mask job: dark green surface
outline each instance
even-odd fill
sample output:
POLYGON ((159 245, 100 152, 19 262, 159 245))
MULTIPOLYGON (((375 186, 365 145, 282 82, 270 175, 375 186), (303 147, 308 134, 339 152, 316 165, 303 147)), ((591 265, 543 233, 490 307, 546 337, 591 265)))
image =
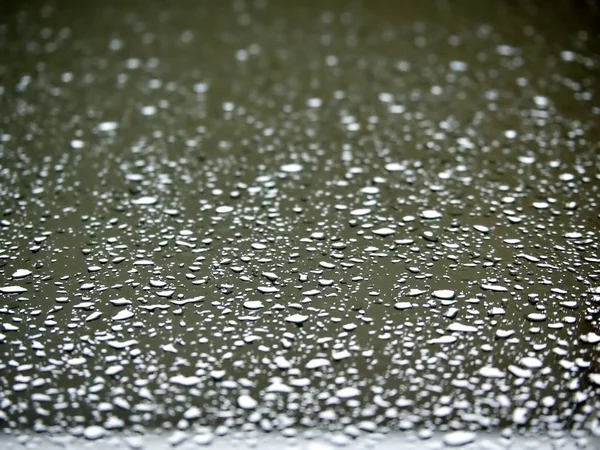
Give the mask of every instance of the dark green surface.
POLYGON ((600 189, 599 65, 598 12, 594 3, 549 1, 463 2, 99 2, 13 2, 0 14, 0 202, 3 216, 0 231, 0 286, 22 286, 26 293, 0 295, 0 416, 3 430, 68 432, 77 435, 93 426, 130 430, 207 427, 215 432, 280 429, 287 436, 304 429, 339 432, 339 442, 358 433, 429 429, 528 432, 586 439, 598 433, 600 261, 598 233, 600 189), (339 389, 352 387, 361 392, 353 399, 340 398, 339 389), (293 313, 308 316, 302 327, 285 321, 293 313), (454 290, 453 302, 434 297, 435 290, 454 290), (311 370, 305 364, 319 357, 328 366, 311 370), (116 322, 112 317, 126 308, 134 317, 116 322), (258 402, 257 407, 239 408, 247 394, 258 402), (25 278, 10 278, 19 268, 33 271, 25 278), (194 377, 192 386, 178 385, 179 376, 194 377), (247 301, 263 302, 259 310, 243 307, 247 301), (384 227, 395 231, 388 237, 372 232, 384 227), (336 362, 332 356, 344 349, 349 356, 336 362), (282 369, 276 357, 284 357, 292 367, 282 369), (299 172, 285 171, 288 164, 301 164, 299 172), (115 306, 110 300, 129 300, 131 305, 115 306), (178 301, 201 296, 200 300, 182 305, 178 301), (259 292, 265 286, 277 287, 277 292, 259 292), (152 196, 152 205, 136 204, 152 196), (428 209, 440 215, 427 220, 428 209), (113 348, 132 339, 130 347, 113 348))

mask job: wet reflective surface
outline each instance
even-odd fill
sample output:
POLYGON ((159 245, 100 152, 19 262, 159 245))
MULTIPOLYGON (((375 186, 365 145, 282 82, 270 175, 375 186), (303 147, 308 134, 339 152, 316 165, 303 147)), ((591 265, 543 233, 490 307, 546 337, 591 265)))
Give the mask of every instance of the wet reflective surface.
POLYGON ((2 116, 0 120, 0 418, 5 446, 46 448, 51 445, 141 448, 253 445, 318 449, 402 444, 409 448, 544 448, 535 439, 567 448, 598 448, 600 371, 600 260, 598 235, 600 190, 598 75, 600 46, 595 5, 582 2, 468 2, 330 2, 197 2, 144 6, 126 3, 31 2, 6 6, 0 27, 2 116))

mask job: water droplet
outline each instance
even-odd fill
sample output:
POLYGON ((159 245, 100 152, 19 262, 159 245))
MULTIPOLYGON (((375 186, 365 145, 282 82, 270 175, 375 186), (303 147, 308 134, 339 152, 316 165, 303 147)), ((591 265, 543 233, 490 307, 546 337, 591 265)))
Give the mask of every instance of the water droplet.
POLYGON ((96 320, 102 316, 102 313, 98 311, 96 311, 87 316, 85 320, 86 322, 90 322, 96 320))
POLYGON ((290 163, 281 166, 281 170, 282 172, 291 173, 296 173, 302 171, 303 167, 302 165, 295 163, 290 163))
POLYGON ((476 438, 476 434, 473 432, 461 430, 450 432, 444 436, 444 443, 448 446, 454 447, 463 446, 468 444, 474 442, 476 438))
POLYGON ((542 313, 530 313, 529 315, 528 313, 527 319, 534 322, 538 322, 545 321, 546 319, 546 315, 542 313))
POLYGON ((191 420, 199 418, 201 416, 201 412, 199 408, 195 406, 192 406, 186 410, 183 415, 184 419, 191 420))
POLYGON ((74 139, 72 140, 71 140, 70 144, 73 149, 80 149, 84 147, 84 143, 82 140, 78 139, 74 139))
POLYGON ((395 232, 395 230, 391 228, 385 227, 384 228, 380 228, 372 231, 373 234, 381 236, 386 236, 393 235, 395 232))
POLYGON ((360 390, 354 387, 346 387, 337 391, 335 395, 339 398, 342 399, 347 399, 359 396, 360 394, 360 390))
POLYGON ((322 358, 316 358, 307 362, 305 366, 308 369, 315 369, 331 365, 330 361, 326 359, 322 358))
POLYGON ((279 291, 279 290, 277 287, 273 286, 260 286, 256 289, 260 292, 266 294, 275 293, 279 291))
POLYGON ((114 131, 118 129, 119 125, 117 122, 113 121, 104 121, 106 122, 101 122, 98 126, 98 130, 103 132, 107 132, 114 131))
POLYGON ((170 353, 174 353, 172 354, 178 353, 178 351, 176 347, 171 343, 167 344, 165 344, 160 347, 163 351, 170 353))
POLYGON ((564 237, 568 239, 579 239, 583 237, 583 234, 579 232, 568 232, 564 234, 564 237))
POLYGON ((215 211, 220 214, 225 214, 233 211, 235 209, 231 206, 223 205, 216 208, 215 211))
POLYGON ((367 208, 359 208, 351 211, 350 212, 351 215, 354 216, 361 216, 368 215, 371 211, 371 209, 367 208))
POLYGON ((505 377, 505 373, 499 369, 491 366, 487 366, 483 367, 478 371, 481 376, 488 378, 503 378, 505 377))
POLYGON ((184 386, 193 386, 198 384, 203 380, 199 377, 195 376, 189 376, 177 375, 172 377, 168 380, 173 384, 176 384, 184 386))
POLYGON ((529 412, 527 408, 521 407, 516 407, 513 411, 512 415, 512 419, 515 424, 524 425, 527 421, 527 417, 529 412))
POLYGON ((481 225, 474 225, 473 228, 477 231, 481 232, 481 233, 485 234, 489 233, 490 229, 488 227, 481 225))
POLYGON ((513 365, 509 365, 507 370, 517 377, 522 378, 529 378, 532 376, 532 372, 528 369, 524 369, 513 365))
POLYGON ((151 205, 156 204, 158 200, 157 197, 151 196, 145 196, 137 198, 131 200, 131 203, 135 205, 151 205))
POLYGON ((542 367, 543 365, 542 361, 537 358, 531 357, 524 357, 520 359, 519 363, 525 367, 530 368, 528 369, 533 369, 542 367))
POLYGON ((524 164, 533 164, 536 160, 534 156, 532 155, 522 155, 523 156, 519 156, 518 161, 524 164))
POLYGON ((112 319, 114 321, 120 321, 127 320, 134 316, 133 312, 129 310, 122 310, 113 316, 112 319))
POLYGON ((455 291, 446 289, 441 289, 443 290, 437 290, 432 293, 432 296, 439 299, 452 299, 456 296, 455 291))
POLYGON ((442 217, 441 213, 435 210, 425 210, 421 213, 421 217, 425 219, 430 220, 438 219, 442 217))
POLYGON ((86 439, 91 440, 96 440, 101 438, 105 436, 107 432, 105 428, 96 425, 92 425, 85 428, 83 432, 83 435, 86 439))
POLYGON ((336 352, 332 352, 332 358, 336 361, 338 361, 344 359, 349 358, 353 355, 347 350, 346 349, 336 352))
POLYGON ((246 409, 247 410, 256 408, 258 404, 258 402, 250 396, 248 395, 242 395, 238 397, 238 404, 242 409, 246 409))
POLYGON ((308 320, 309 316, 298 314, 294 314, 285 318, 286 321, 289 322, 297 324, 301 324, 308 320))
POLYGON ((390 172, 395 172, 402 171, 406 169, 406 165, 398 162, 390 162, 392 163, 387 163, 385 166, 385 170, 389 171, 390 172))
POLYGON ((396 309, 403 310, 407 309, 412 308, 412 303, 410 302, 406 302, 396 302, 394 306, 396 309))
POLYGON ((569 173, 562 173, 559 177, 560 180, 563 181, 571 181, 575 179, 575 177, 573 174, 569 173))
POLYGON ((124 369, 125 368, 121 365, 114 365, 116 366, 112 366, 108 367, 105 371, 105 374, 109 376, 113 376, 123 371, 124 369))
POLYGON ((450 335, 446 335, 438 338, 431 339, 426 342, 429 344, 450 344, 456 342, 458 338, 456 336, 450 335))
POLYGON ((589 376, 590 381, 595 384, 600 386, 600 373, 590 373, 589 376))
POLYGON ((381 191, 380 190, 378 187, 374 186, 366 186, 361 189, 362 194, 363 193, 372 195, 377 194, 381 191))
POLYGON ((19 269, 12 273, 12 278, 17 279, 24 278, 32 274, 32 271, 25 269, 19 269))
POLYGON ((6 286, 0 287, 0 293, 7 294, 14 294, 27 292, 27 289, 23 287, 14 285, 12 286, 6 286))
POLYGON ((262 302, 260 301, 245 301, 243 305, 245 308, 253 310, 263 308, 264 306, 262 302))
POLYGON ((157 107, 153 105, 149 105, 142 107, 141 112, 142 115, 146 116, 150 116, 155 115, 157 111, 157 107))
POLYGON ((446 328, 450 331, 463 332, 468 332, 468 333, 472 332, 476 332, 478 331, 477 327, 473 326, 465 325, 464 325, 457 322, 451 324, 446 328))
POLYGON ((273 361, 277 366, 279 369, 286 370, 291 368, 292 366, 291 362, 286 359, 285 357, 281 356, 276 356, 273 361))

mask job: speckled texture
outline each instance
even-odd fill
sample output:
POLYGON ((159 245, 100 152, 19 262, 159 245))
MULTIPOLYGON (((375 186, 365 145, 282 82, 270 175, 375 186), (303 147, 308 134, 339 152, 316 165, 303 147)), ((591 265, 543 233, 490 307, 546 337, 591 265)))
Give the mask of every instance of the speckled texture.
POLYGON ((325 432, 331 444, 346 445, 361 434, 426 437, 439 432, 446 444, 480 445, 474 432, 500 431, 506 443, 519 431, 577 441, 591 449, 598 432, 600 260, 598 235, 600 190, 599 65, 598 13, 593 3, 577 2, 378 2, 182 2, 145 4, 100 2, 26 2, 9 5, 0 20, 0 206, 0 424, 7 434, 30 430, 71 434, 95 441, 116 433, 158 429, 171 433, 171 443, 207 443, 232 433, 254 436, 272 430, 289 437, 325 432))

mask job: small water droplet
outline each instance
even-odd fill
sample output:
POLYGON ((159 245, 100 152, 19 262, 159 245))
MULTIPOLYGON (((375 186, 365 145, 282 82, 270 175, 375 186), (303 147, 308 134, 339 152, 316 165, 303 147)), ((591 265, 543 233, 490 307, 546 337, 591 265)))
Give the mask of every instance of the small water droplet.
POLYGON ((291 173, 295 173, 299 172, 303 170, 303 166, 299 164, 295 163, 288 163, 290 164, 285 164, 281 166, 281 170, 282 172, 291 173))
POLYGON ((83 434, 84 437, 89 440, 96 440, 101 438, 105 436, 107 432, 105 428, 96 425, 92 425, 85 428, 83 434))
POLYGON ((258 402, 250 396, 248 395, 242 395, 238 397, 238 404, 242 409, 246 409, 247 410, 256 408, 258 404, 258 402))
POLYGON ((461 430, 450 432, 444 436, 444 443, 448 446, 457 447, 466 445, 475 441, 477 435, 473 432, 461 430))

